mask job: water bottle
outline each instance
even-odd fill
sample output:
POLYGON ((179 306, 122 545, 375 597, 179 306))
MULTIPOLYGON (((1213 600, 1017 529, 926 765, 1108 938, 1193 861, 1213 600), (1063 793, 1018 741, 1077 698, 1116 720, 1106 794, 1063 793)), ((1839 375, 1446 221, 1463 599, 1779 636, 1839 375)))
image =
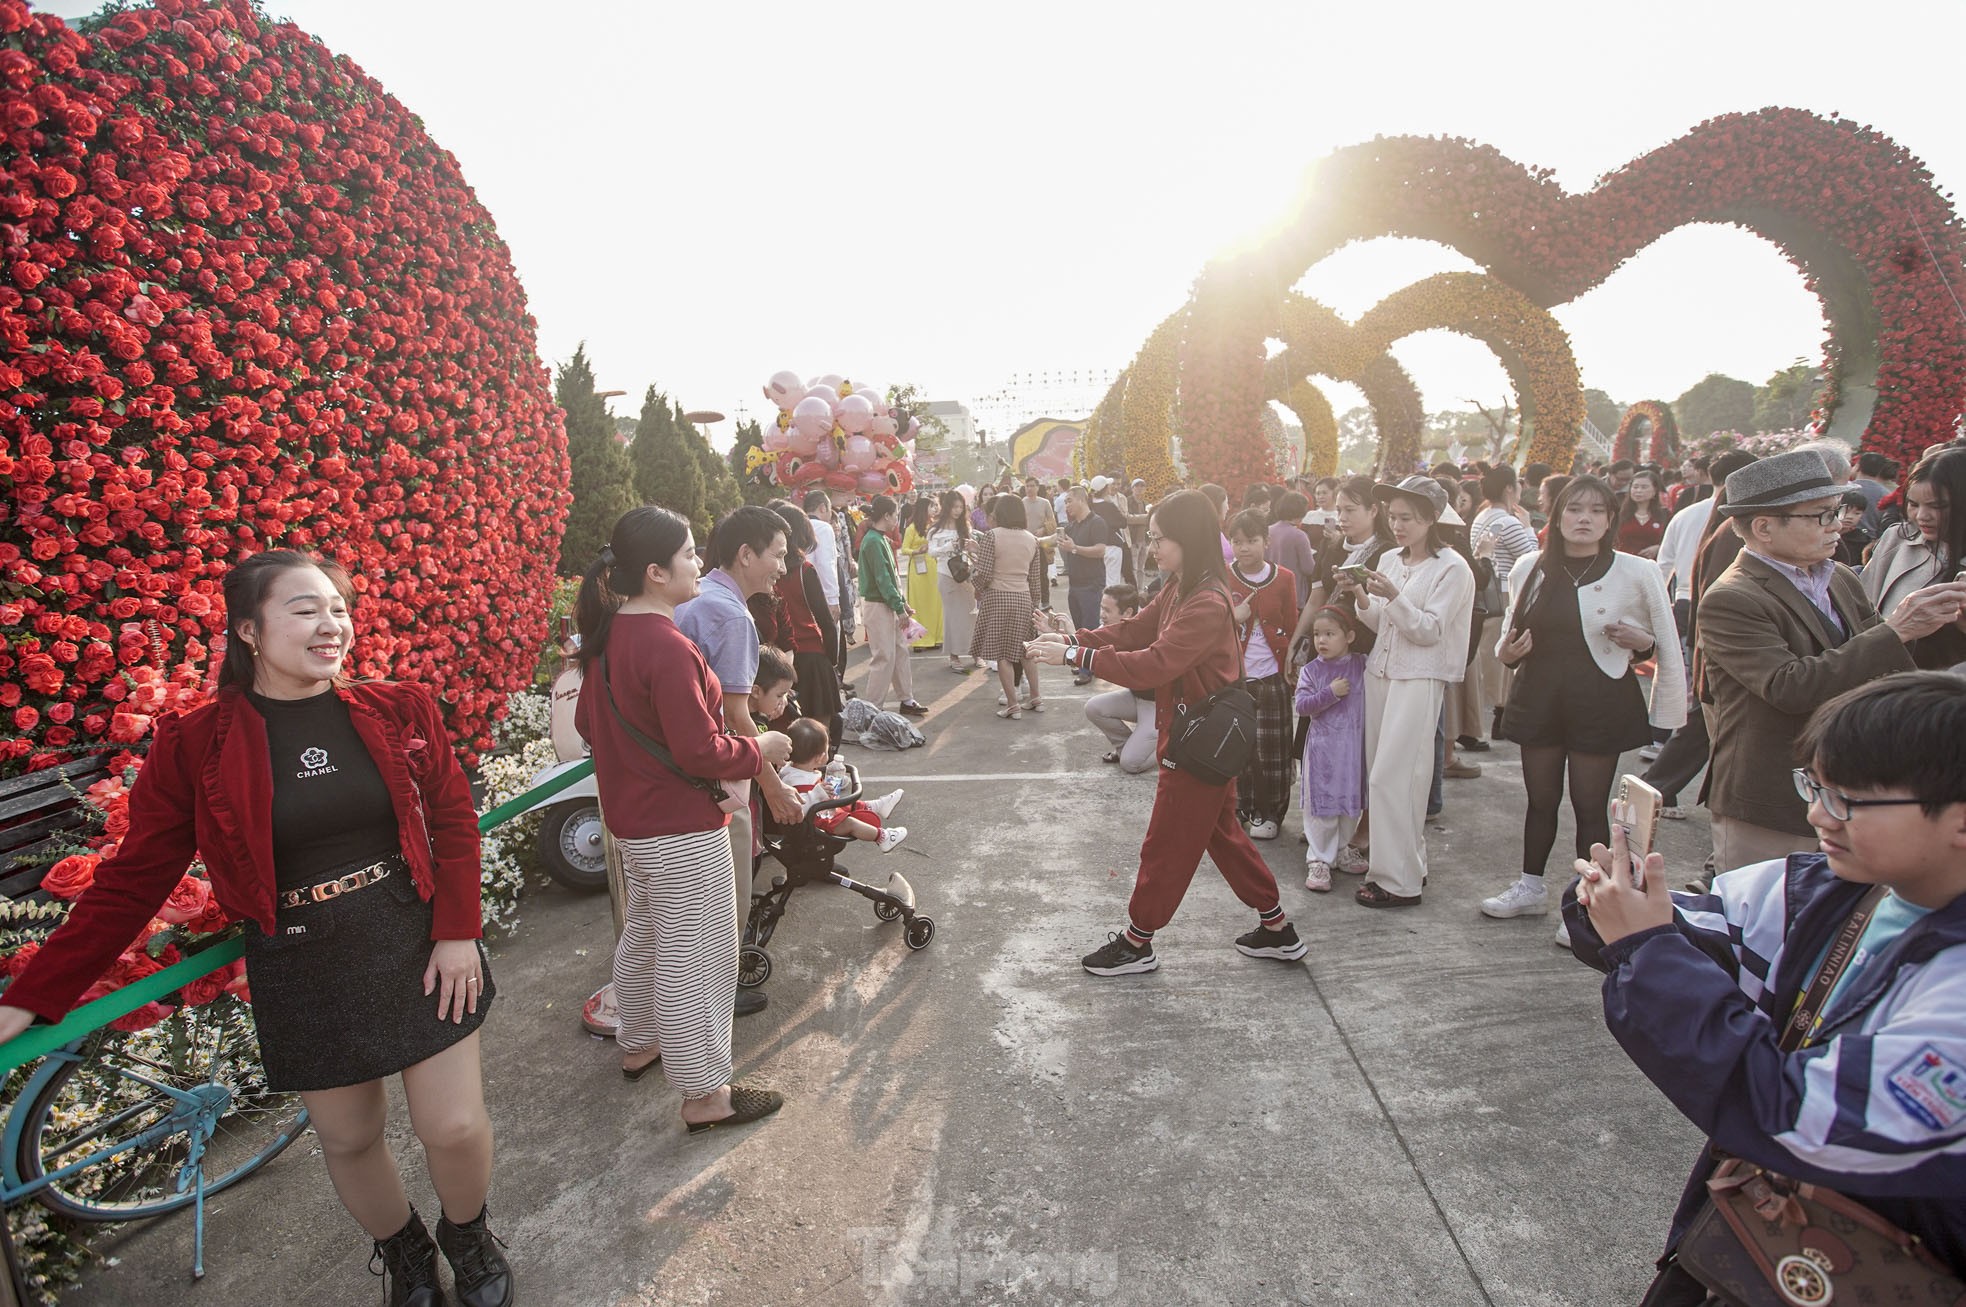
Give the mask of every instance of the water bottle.
POLYGON ((850 787, 850 782, 847 773, 847 766, 841 758, 836 756, 829 761, 824 770, 824 784, 828 792, 836 798, 847 792, 850 787))

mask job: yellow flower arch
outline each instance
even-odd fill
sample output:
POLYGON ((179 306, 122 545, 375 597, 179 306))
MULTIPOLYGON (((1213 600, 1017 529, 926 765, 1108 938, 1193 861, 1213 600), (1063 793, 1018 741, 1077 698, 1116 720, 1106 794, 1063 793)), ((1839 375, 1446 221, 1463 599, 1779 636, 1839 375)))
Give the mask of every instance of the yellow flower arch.
MULTIPOLYGON (((1493 276, 1456 271, 1432 276, 1395 292, 1350 325, 1317 301, 1292 293, 1284 302, 1280 330, 1285 349, 1268 362, 1269 393, 1289 395, 1302 378, 1315 374, 1364 385, 1368 373, 1376 371, 1383 387, 1388 348, 1397 341, 1422 330, 1445 329, 1479 340, 1494 353, 1511 379, 1521 412, 1526 461, 1566 462, 1577 444, 1585 411, 1580 377, 1566 332, 1547 311, 1493 276)), ((1418 452, 1417 423, 1410 447, 1402 438, 1397 449, 1381 424, 1381 468, 1403 470, 1418 452)))
MULTIPOLYGON (((1158 326, 1126 370, 1119 410, 1118 461, 1126 476, 1145 479, 1149 496, 1156 499, 1179 487, 1181 477, 1172 460, 1181 343, 1187 314, 1185 305, 1158 326)), ((1113 441, 1102 433, 1102 438, 1109 446, 1113 441)))

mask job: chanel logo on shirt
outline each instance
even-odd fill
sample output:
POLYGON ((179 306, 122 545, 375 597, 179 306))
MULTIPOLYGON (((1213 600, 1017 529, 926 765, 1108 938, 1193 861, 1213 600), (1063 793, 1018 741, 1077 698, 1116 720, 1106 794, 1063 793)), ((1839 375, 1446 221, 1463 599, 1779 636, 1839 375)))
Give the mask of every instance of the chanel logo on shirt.
POLYGON ((307 779, 337 772, 339 768, 329 765, 327 750, 315 746, 302 752, 300 759, 303 769, 295 774, 298 779, 307 779))

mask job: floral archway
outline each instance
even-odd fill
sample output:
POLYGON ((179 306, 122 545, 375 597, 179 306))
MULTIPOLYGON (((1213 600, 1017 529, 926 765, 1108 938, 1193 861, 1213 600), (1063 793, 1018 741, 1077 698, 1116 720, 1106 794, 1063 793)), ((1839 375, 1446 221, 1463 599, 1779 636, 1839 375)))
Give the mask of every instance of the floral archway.
POLYGON ((274 545, 319 550, 347 564, 361 593, 354 672, 419 680, 434 688, 465 751, 483 748, 508 693, 526 682, 542 641, 569 481, 564 434, 509 252, 452 158, 382 86, 295 27, 265 20, 247 0, 211 4, 166 0, 70 26, 17 0, 0 0, 0 629, 0 703, 8 716, 0 760, 40 762, 141 738, 152 716, 202 689, 223 624, 218 581, 237 556, 274 545))
POLYGON ((1266 476, 1257 416, 1264 394, 1265 339, 1290 288, 1310 266, 1350 241, 1390 235, 1434 240, 1460 251, 1544 309, 1577 298, 1663 234, 1693 222, 1741 225, 1775 244, 1799 268, 1830 322, 1819 422, 1825 431, 1906 461, 1937 432, 1949 430, 1966 403, 1966 322, 1956 308, 1954 288, 1966 286, 1960 220, 1918 159, 1872 128, 1789 108, 1720 116, 1610 174, 1588 193, 1566 194, 1547 170, 1529 169, 1489 147, 1451 138, 1389 137, 1338 151, 1312 171, 1303 204, 1278 237, 1251 253, 1211 263, 1195 282, 1182 360, 1181 409, 1186 447, 1203 475, 1246 481, 1266 476))
POLYGON ((1669 406, 1658 400, 1644 400, 1630 406, 1621 419, 1613 444, 1613 459, 1642 460, 1662 465, 1678 457, 1679 435, 1675 418, 1669 406), (1639 447, 1641 434, 1648 436, 1644 450, 1639 447))

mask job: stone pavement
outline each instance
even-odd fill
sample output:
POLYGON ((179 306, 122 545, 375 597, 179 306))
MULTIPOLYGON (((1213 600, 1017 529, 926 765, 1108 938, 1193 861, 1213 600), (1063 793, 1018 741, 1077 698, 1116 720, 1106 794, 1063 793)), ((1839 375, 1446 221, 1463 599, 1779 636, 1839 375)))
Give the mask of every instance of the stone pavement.
MULTIPOLYGON (((631 1085, 618 1076, 612 1048, 578 1029, 580 1001, 607 976, 610 941, 607 902, 550 887, 530 893, 519 929, 491 950, 501 996, 485 1032, 486 1073, 499 1153, 491 1207, 529 1304, 616 1305, 1309 1304, 1547 1307, 1637 1302, 1700 1138, 1632 1068, 1601 1025, 1597 976, 1552 945, 1555 917, 1486 921, 1475 905, 1515 876, 1523 802, 1513 746, 1480 755, 1482 778, 1448 782, 1446 812, 1430 828, 1431 884, 1419 910, 1370 912, 1351 902, 1349 876, 1328 896, 1304 891, 1297 813, 1265 851, 1312 952, 1300 965, 1246 959, 1230 943, 1253 920, 1206 863, 1160 947, 1158 974, 1105 981, 1083 975, 1076 960, 1121 925, 1154 781, 1097 764, 1104 745, 1081 718, 1085 692, 1047 668, 1048 712, 1011 723, 994 717, 996 678, 949 676, 938 653, 914 660, 929 747, 902 755, 847 750, 874 792, 905 784, 906 846, 843 860, 862 877, 900 869, 940 928, 928 950, 911 954, 862 899, 831 890, 800 891, 775 939, 770 1011, 737 1025, 739 1076, 782 1088, 788 1107, 768 1124, 685 1142, 674 1093, 659 1076, 631 1085)), ((190 1281, 188 1218, 133 1227, 98 1244, 107 1259, 66 1302, 78 1307, 276 1302, 294 1307, 376 1301, 365 1238, 335 1203, 311 1137, 211 1205, 207 1279, 190 1281)), ((1661 833, 1676 882, 1703 857, 1706 824, 1701 817, 1661 833)), ((437 1214, 398 1098, 392 1135, 421 1211, 437 1214)))

